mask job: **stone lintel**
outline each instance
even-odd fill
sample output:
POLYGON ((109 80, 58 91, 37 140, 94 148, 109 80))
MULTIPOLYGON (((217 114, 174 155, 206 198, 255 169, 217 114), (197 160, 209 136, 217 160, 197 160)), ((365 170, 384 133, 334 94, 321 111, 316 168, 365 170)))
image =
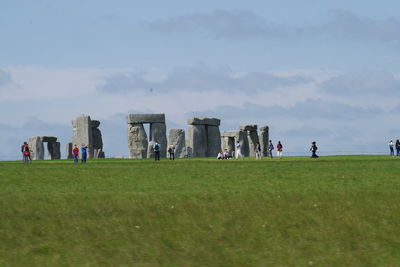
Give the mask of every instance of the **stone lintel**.
POLYGON ((42 136, 41 138, 42 142, 44 142, 53 143, 57 141, 57 137, 49 136, 42 136))
POLYGON ((126 117, 127 123, 130 124, 152 123, 165 123, 165 114, 128 114, 126 117))
POLYGON ((253 124, 254 125, 241 125, 240 128, 241 131, 257 131, 257 125, 253 124))
POLYGON ((238 133, 238 131, 233 130, 231 131, 221 131, 221 137, 236 137, 238 133))
POLYGON ((215 118, 203 117, 193 117, 188 119, 188 124, 191 125, 202 125, 219 126, 220 124, 220 119, 215 118))

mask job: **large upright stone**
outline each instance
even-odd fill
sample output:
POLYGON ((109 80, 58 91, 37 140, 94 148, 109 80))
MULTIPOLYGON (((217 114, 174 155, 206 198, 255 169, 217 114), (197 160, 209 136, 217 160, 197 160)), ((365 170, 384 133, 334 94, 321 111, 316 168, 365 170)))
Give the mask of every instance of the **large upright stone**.
POLYGON ((207 136, 206 125, 189 125, 188 132, 189 138, 189 142, 188 146, 191 147, 192 151, 192 156, 195 157, 205 157, 208 155, 207 152, 208 147, 207 142, 207 136))
POLYGON ((159 143, 160 145, 160 157, 166 157, 167 147, 167 142, 166 127, 165 123, 151 123, 150 126, 149 131, 150 129, 150 141, 155 141, 159 143))
POLYGON ((182 158, 186 156, 184 155, 187 155, 186 149, 185 132, 183 129, 171 129, 169 130, 168 139, 168 148, 170 147, 174 147, 175 149, 175 157, 178 158, 182 158))
POLYGON ((241 154, 244 156, 249 156, 249 146, 248 141, 247 134, 245 131, 239 130, 238 132, 237 130, 237 134, 235 138, 235 142, 238 141, 241 147, 241 154))
POLYGON ((102 136, 101 132, 98 128, 100 125, 100 121, 96 120, 92 120, 91 123, 92 127, 92 131, 93 151, 93 157, 96 158, 104 158, 103 145, 102 136))
POLYGON ((67 159, 71 159, 73 158, 72 149, 73 151, 73 146, 72 142, 70 142, 66 144, 66 157, 67 159))
POLYGON ((47 143, 48 155, 48 159, 53 160, 61 159, 60 144, 60 142, 49 142, 47 143))
POLYGON ((128 140, 129 158, 146 158, 147 156, 147 151, 148 147, 147 135, 143 126, 143 124, 129 124, 128 127, 128 140))
POLYGON ((259 140, 257 132, 257 125, 242 125, 241 127, 240 125, 240 130, 244 132, 247 136, 249 152, 248 156, 254 157, 256 155, 255 151, 256 149, 256 145, 259 140))
POLYGON ((218 154, 221 150, 221 138, 220 131, 218 126, 208 125, 206 125, 207 137, 207 156, 210 157, 214 157, 218 155, 218 154))
MULTIPOLYGON (((73 129, 73 136, 72 140, 73 144, 77 144, 78 147, 84 144, 88 146, 88 158, 93 158, 94 153, 93 146, 93 140, 91 119, 90 116, 82 114, 72 121, 73 129)), ((79 151, 79 157, 81 157, 81 151, 79 151)))
POLYGON ((259 140, 261 147, 262 151, 262 155, 264 156, 268 156, 268 150, 269 132, 269 127, 267 126, 262 126, 258 129, 260 129, 259 136, 259 140))
POLYGON ((44 160, 44 148, 43 143, 41 137, 37 136, 35 137, 33 137, 29 138, 28 143, 29 146, 32 152, 31 151, 31 156, 32 160, 44 160))
POLYGON ((153 147, 155 143, 155 141, 149 141, 148 143, 147 158, 154 158, 155 156, 154 148, 153 147))

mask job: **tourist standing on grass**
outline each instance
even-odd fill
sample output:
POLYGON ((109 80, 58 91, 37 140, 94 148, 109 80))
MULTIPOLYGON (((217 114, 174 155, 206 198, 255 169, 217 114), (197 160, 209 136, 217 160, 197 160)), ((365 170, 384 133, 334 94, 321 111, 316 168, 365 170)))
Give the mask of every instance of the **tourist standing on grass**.
POLYGON ((175 158, 174 154, 175 148, 174 146, 170 146, 168 150, 169 155, 169 159, 172 160, 176 159, 175 158))
POLYGON ((29 163, 31 160, 30 154, 30 150, 28 145, 25 141, 21 147, 21 151, 23 156, 23 162, 25 163, 29 163))
POLYGON ((73 151, 72 149, 74 163, 78 163, 78 160, 79 150, 76 144, 74 144, 74 146, 73 151))
POLYGON ((87 157, 87 151, 88 147, 84 144, 82 144, 81 149, 81 161, 82 163, 86 163, 87 157))
POLYGON ((282 157, 282 153, 283 147, 280 141, 278 141, 277 148, 277 157, 280 158, 282 157))
POLYGON ((160 160, 160 145, 156 140, 155 143, 153 145, 153 149, 155 157, 155 161, 160 160))
POLYGON ((257 140, 255 149, 256 159, 260 159, 262 158, 261 151, 261 146, 259 142, 257 140))
POLYGON ((399 156, 400 156, 400 143, 399 139, 397 139, 396 143, 395 147, 396 145, 396 155, 399 156))
POLYGON ((390 152, 390 156, 394 156, 394 144, 392 140, 390 140, 389 144, 390 152))
POLYGON ((316 152, 318 148, 316 145, 316 143, 314 140, 311 145, 310 150, 312 153, 311 159, 312 158, 318 158, 318 155, 316 155, 316 152))
POLYGON ((269 140, 268 149, 268 155, 271 159, 272 157, 273 159, 272 150, 274 150, 274 147, 271 140, 269 140))
POLYGON ((239 141, 237 141, 235 147, 235 157, 237 160, 240 156, 241 159, 243 159, 243 156, 241 152, 241 146, 239 141))

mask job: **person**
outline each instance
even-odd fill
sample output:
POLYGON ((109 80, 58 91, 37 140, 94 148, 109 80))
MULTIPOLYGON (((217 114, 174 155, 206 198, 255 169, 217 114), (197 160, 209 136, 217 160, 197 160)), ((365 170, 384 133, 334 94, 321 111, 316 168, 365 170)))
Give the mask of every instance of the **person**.
POLYGON ((219 160, 223 160, 224 158, 223 152, 221 151, 220 151, 217 156, 218 161, 219 160))
POLYGON ((74 144, 74 146, 73 151, 72 149, 74 163, 78 163, 78 158, 79 150, 76 144, 74 144))
POLYGON ((23 157, 23 161, 24 163, 28 163, 31 162, 30 151, 29 147, 27 143, 28 142, 24 142, 22 146, 21 145, 21 150, 23 157))
POLYGON ((394 156, 394 144, 392 140, 390 140, 389 144, 390 152, 390 156, 394 156))
POLYGON ((239 141, 237 141, 235 147, 235 157, 237 160, 240 156, 241 159, 243 159, 243 156, 241 152, 241 146, 239 141))
POLYGON ((175 156, 174 158, 174 153, 175 147, 174 146, 170 146, 168 150, 170 160, 174 160, 175 156))
POLYGON ((268 149, 268 154, 270 158, 273 158, 272 150, 274 150, 274 147, 271 140, 269 140, 268 149))
POLYGON ((225 149, 224 158, 227 159, 231 159, 232 157, 230 153, 227 149, 225 149))
POLYGON ((282 157, 282 151, 283 147, 280 141, 278 141, 277 148, 277 157, 280 158, 282 157))
POLYGON ((261 153, 261 146, 259 142, 258 141, 256 142, 255 151, 256 159, 260 159, 262 158, 261 153))
POLYGON ((396 156, 400 156, 400 143, 399 139, 397 139, 396 143, 395 147, 396 145, 396 156))
POLYGON ((81 161, 82 163, 86 163, 87 157, 87 149, 88 149, 87 145, 83 144, 82 143, 81 150, 81 161))
POLYGON ((317 157, 316 152, 318 148, 316 145, 316 143, 314 140, 311 145, 310 150, 312 153, 311 159, 312 158, 318 158, 318 155, 317 157))
POLYGON ((153 149, 155 157, 155 161, 160 160, 160 145, 156 140, 155 143, 153 145, 153 149))

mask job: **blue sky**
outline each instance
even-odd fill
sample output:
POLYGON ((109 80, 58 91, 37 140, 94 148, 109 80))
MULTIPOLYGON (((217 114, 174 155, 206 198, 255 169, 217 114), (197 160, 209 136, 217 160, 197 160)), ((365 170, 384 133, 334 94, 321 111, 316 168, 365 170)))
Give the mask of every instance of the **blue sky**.
POLYGON ((305 152, 310 141, 316 140, 325 152, 344 151, 351 153, 375 152, 385 153, 388 140, 400 138, 398 123, 400 104, 396 101, 400 93, 400 22, 399 1, 217 1, 138 1, 5 1, 0 2, 0 144, 3 148, 0 159, 17 158, 19 143, 33 135, 57 135, 64 144, 71 138, 71 121, 82 112, 102 121, 106 155, 127 155, 125 115, 129 112, 166 112, 169 128, 177 127, 186 128, 186 119, 194 114, 221 117, 223 129, 234 129, 245 122, 271 126, 271 138, 283 141, 288 152, 305 152))

